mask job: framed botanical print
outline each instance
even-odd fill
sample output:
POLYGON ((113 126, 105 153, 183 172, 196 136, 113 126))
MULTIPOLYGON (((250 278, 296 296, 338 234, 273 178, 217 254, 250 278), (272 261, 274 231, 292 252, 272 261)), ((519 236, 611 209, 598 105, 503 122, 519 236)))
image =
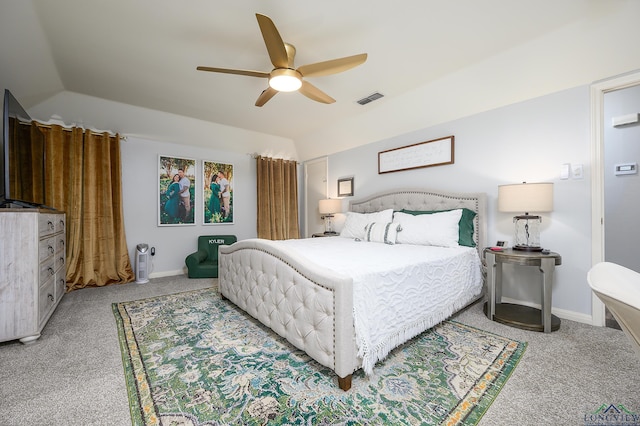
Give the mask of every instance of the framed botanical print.
POLYGON ((196 208, 195 204, 196 184, 196 161, 193 159, 159 155, 158 174, 158 226, 166 226, 195 225, 195 214, 196 208))
POLYGON ((202 167, 203 171, 203 198, 204 202, 203 211, 203 222, 205 225, 214 224, 229 224, 234 222, 234 207, 233 209, 234 199, 233 182, 234 176, 232 164, 223 163, 205 160, 202 167))

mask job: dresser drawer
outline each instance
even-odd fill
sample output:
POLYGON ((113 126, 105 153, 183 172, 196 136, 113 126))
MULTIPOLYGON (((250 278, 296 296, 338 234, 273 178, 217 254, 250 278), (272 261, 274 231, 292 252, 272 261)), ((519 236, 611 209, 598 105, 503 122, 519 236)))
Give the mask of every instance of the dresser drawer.
POLYGON ((65 254, 65 234, 63 233, 59 234, 54 237, 56 241, 55 242, 55 249, 57 254, 61 253, 65 254))
POLYGON ((38 228, 41 239, 43 236, 50 235, 56 232, 56 222, 60 220, 60 215, 52 214, 40 214, 38 218, 38 228))
POLYGON ((62 253, 56 253, 54 259, 54 270, 57 271, 62 267, 65 265, 65 256, 64 252, 60 252, 62 253))
POLYGON ((38 254, 39 258, 39 262, 42 262, 49 258, 53 256, 56 250, 56 238, 52 236, 52 237, 42 239, 39 243, 39 252, 38 254))
POLYGON ((42 322, 48 318, 48 312, 52 309, 55 304, 56 300, 55 295, 55 281, 53 277, 43 285, 39 288, 38 311, 38 318, 39 326, 42 326, 42 322))
POLYGON ((56 300, 60 300, 66 291, 66 274, 64 269, 57 271, 55 278, 55 296, 56 300))
POLYGON ((51 215, 55 217, 53 218, 54 228, 54 232, 56 233, 60 232, 64 233, 66 225, 65 222, 65 216, 61 214, 57 214, 55 215, 51 215))
POLYGON ((41 284, 51 279, 55 274, 57 269, 56 266, 55 258, 51 257, 51 258, 40 264, 40 268, 39 283, 41 284))

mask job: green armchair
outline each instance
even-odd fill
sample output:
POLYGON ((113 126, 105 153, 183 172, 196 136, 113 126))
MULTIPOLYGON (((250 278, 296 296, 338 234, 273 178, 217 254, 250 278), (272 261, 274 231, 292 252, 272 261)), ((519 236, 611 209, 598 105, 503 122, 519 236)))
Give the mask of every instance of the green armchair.
POLYGON ((198 251, 188 255, 185 260, 188 271, 188 278, 218 278, 218 247, 221 245, 229 245, 238 241, 235 235, 213 235, 211 236, 202 236, 198 237, 198 251))

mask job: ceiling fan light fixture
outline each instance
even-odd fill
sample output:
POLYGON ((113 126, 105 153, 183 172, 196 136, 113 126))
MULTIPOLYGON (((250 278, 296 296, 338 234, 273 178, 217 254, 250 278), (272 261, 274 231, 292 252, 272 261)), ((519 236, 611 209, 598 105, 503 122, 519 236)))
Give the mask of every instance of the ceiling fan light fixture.
POLYGON ((290 92, 298 90, 302 85, 301 74, 295 70, 286 68, 276 69, 272 71, 269 80, 269 86, 274 89, 281 92, 290 92))

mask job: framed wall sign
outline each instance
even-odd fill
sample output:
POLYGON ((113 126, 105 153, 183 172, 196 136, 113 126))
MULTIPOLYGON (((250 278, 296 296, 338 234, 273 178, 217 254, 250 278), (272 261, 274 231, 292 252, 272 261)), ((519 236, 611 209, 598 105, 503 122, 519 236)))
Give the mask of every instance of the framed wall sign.
POLYGON ((354 196, 354 177, 338 179, 337 183, 338 183, 337 197, 348 196, 354 196))
POLYGON ((454 135, 401 147, 379 152, 378 157, 378 173, 380 174, 408 170, 419 168, 436 166, 450 164, 454 164, 454 135))

